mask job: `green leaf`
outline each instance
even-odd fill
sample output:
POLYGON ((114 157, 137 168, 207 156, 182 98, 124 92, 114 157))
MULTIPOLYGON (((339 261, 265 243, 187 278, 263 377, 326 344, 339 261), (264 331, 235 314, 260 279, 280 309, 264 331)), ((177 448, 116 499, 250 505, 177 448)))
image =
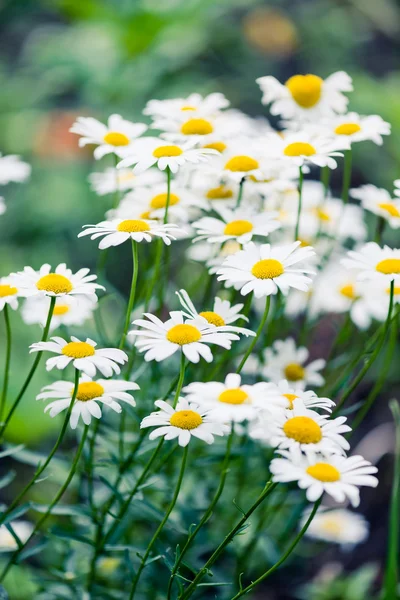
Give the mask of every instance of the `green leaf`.
POLYGON ((31 502, 27 502, 11 511, 4 520, 3 523, 5 524, 13 521, 19 518, 23 515, 31 508, 31 502))
POLYGON ((41 552, 48 543, 49 539, 44 539, 34 546, 27 548, 20 553, 17 560, 17 563, 23 562, 24 560, 37 554, 41 552))
MULTIPOLYGON (((90 517, 90 511, 85 507, 81 505, 59 505, 54 506, 51 510, 51 515, 72 516, 79 516, 90 517)), ((40 513, 44 513, 48 510, 49 506, 45 504, 31 503, 31 508, 36 511, 40 513)))

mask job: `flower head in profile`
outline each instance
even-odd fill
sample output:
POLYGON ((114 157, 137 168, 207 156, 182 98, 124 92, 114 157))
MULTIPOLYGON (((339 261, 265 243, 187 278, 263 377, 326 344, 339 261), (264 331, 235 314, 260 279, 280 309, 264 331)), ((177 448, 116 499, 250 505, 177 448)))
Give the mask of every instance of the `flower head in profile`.
POLYGON ((94 151, 94 158, 99 159, 108 154, 114 153, 119 156, 126 156, 127 153, 131 152, 136 140, 147 130, 147 125, 140 123, 133 123, 124 119, 119 114, 114 114, 109 117, 107 126, 96 119, 91 117, 78 117, 77 121, 71 126, 70 132, 81 136, 79 140, 79 146, 83 147, 89 144, 93 144, 97 146, 94 151))
POLYGON ((161 400, 156 401, 155 404, 159 410, 150 414, 142 420, 140 428, 154 427, 158 427, 150 433, 149 438, 152 440, 162 436, 167 440, 172 440, 177 438, 179 445, 183 447, 187 446, 193 436, 209 444, 213 444, 215 435, 222 436, 229 431, 229 428, 215 419, 213 415, 212 411, 202 408, 197 404, 189 402, 186 399, 180 398, 175 409, 167 403, 161 400))
POLYGON ((149 101, 142 113, 148 115, 154 118, 170 118, 180 120, 185 114, 188 119, 191 116, 217 116, 221 110, 227 108, 230 104, 227 98, 221 93, 212 93, 204 97, 197 93, 191 93, 188 97, 163 100, 158 100, 154 99, 149 101))
POLYGON ((0 156, 0 185, 5 185, 11 182, 23 182, 27 180, 31 173, 31 166, 27 163, 21 160, 19 156, 15 155, 0 156))
POLYGON ((164 322, 151 313, 144 313, 145 319, 137 319, 132 323, 140 328, 129 331, 129 334, 138 338, 135 344, 140 352, 145 352, 144 357, 146 361, 155 360, 159 362, 171 356, 177 351, 181 351, 190 362, 198 363, 201 357, 208 362, 212 362, 213 356, 207 344, 214 344, 230 350, 232 341, 240 339, 238 335, 231 332, 231 328, 212 326, 204 317, 188 320, 184 320, 184 314, 180 311, 172 311, 168 320, 164 322))
POLYGON ((348 98, 343 93, 353 91, 352 81, 347 73, 341 71, 332 74, 324 80, 319 76, 312 74, 303 75, 299 74, 291 77, 282 85, 275 77, 269 76, 261 77, 256 80, 263 93, 262 103, 266 105, 270 104, 271 114, 298 121, 316 121, 324 117, 330 117, 338 113, 345 113, 348 102, 348 98))
POLYGON ((336 405, 331 399, 324 397, 319 398, 313 390, 305 391, 296 385, 291 384, 286 380, 282 380, 277 383, 268 383, 264 395, 264 401, 265 407, 267 410, 271 403, 279 403, 286 409, 293 409, 294 401, 300 399, 301 401, 307 409, 320 409, 329 413, 332 412, 332 407, 336 405))
POLYGON ((309 352, 307 348, 301 346, 297 347, 293 338, 288 338, 285 340, 277 340, 273 343, 272 348, 267 348, 264 352, 264 359, 265 365, 262 371, 264 376, 271 381, 277 383, 282 380, 286 380, 292 385, 298 388, 304 389, 306 385, 319 386, 323 385, 325 381, 320 372, 326 365, 326 361, 322 359, 317 359, 307 364, 309 356, 309 352))
POLYGON ((378 486, 378 480, 374 475, 378 470, 361 456, 344 457, 337 454, 327 455, 304 455, 295 450, 290 452, 279 452, 283 457, 272 459, 270 467, 274 481, 281 482, 297 481, 300 488, 307 490, 306 494, 309 501, 314 502, 321 497, 324 492, 331 496, 336 502, 342 503, 348 498, 354 507, 358 507, 360 500, 359 487, 364 486, 374 487, 378 486))
POLYGON ((279 246, 267 244, 258 246, 251 242, 240 251, 228 257, 217 271, 219 280, 225 281, 230 285, 240 290, 243 296, 253 291, 256 298, 275 294, 280 290, 285 296, 291 287, 307 292, 312 279, 306 275, 315 273, 305 268, 301 265, 315 254, 311 247, 300 247, 300 242, 279 246))
POLYGON ((80 269, 75 275, 64 263, 58 265, 53 272, 49 264, 45 264, 37 271, 30 267, 25 267, 23 271, 11 274, 11 280, 15 286, 19 289, 22 296, 29 297, 37 295, 42 296, 62 297, 67 295, 86 296, 91 298, 97 302, 96 290, 100 289, 104 290, 104 287, 96 283, 97 275, 89 275, 89 268, 80 269))
POLYGON ((119 365, 123 365, 128 359, 126 353, 121 350, 113 348, 96 349, 97 344, 88 337, 84 342, 72 336, 70 343, 60 337, 52 337, 51 341, 34 343, 30 347, 30 352, 39 352, 48 351, 58 355, 46 361, 46 369, 49 371, 55 367, 60 370, 65 369, 71 362, 74 368, 84 373, 89 377, 94 377, 98 369, 105 377, 111 377, 114 373, 119 375, 120 371, 119 365))
POLYGON ((116 219, 109 221, 104 221, 95 225, 85 225, 83 230, 77 237, 90 236, 92 240, 97 239, 103 235, 103 239, 99 243, 99 249, 105 249, 110 247, 119 245, 131 239, 136 242, 149 242, 156 238, 161 238, 166 245, 170 245, 172 240, 177 240, 170 232, 180 231, 177 225, 173 224, 160 224, 156 221, 132 218, 130 219, 116 219))
MULTIPOLYGON (((134 407, 136 403, 129 392, 139 389, 139 386, 133 382, 116 380, 105 380, 101 379, 93 381, 90 377, 83 375, 80 379, 75 399, 70 418, 70 425, 72 429, 76 428, 80 417, 86 425, 89 425, 92 418, 100 419, 102 415, 100 404, 107 406, 119 414, 122 410, 120 402, 124 402, 134 407)), ((41 400, 56 399, 45 406, 45 412, 49 411, 50 417, 54 417, 69 407, 74 391, 74 383, 66 381, 57 381, 50 385, 44 387, 36 399, 41 400)))
POLYGON ((344 154, 338 150, 349 149, 349 142, 345 140, 336 141, 331 138, 313 134, 307 130, 295 132, 288 132, 282 136, 277 133, 271 133, 266 135, 264 140, 266 156, 290 165, 294 165, 300 167, 307 164, 334 169, 337 167, 336 157, 340 157, 344 154))
POLYGON ((12 277, 2 277, 0 280, 0 311, 2 311, 6 305, 12 309, 17 311, 18 305, 18 299, 21 295, 19 290, 14 283, 12 277))
MULTIPOLYGON (((80 326, 93 316, 93 312, 97 307, 97 303, 93 301, 90 297, 81 296, 78 300, 76 296, 62 296, 57 297, 50 325, 50 330, 56 329, 61 325, 69 326, 74 325, 80 326)), ((22 308, 22 317, 25 323, 30 324, 39 324, 44 327, 46 323, 51 301, 48 296, 34 296, 27 298, 22 308)))
POLYGON ((400 278, 400 249, 393 249, 386 245, 382 249, 376 242, 369 242, 363 246, 357 251, 349 251, 346 258, 342 259, 341 263, 347 268, 358 270, 358 278, 360 281, 365 280, 377 281, 390 283, 392 281, 400 278))
POLYGON ((371 184, 367 184, 355 189, 350 190, 350 195, 354 198, 360 200, 363 208, 385 219, 391 227, 396 229, 400 228, 400 198, 392 198, 387 190, 375 186, 371 184))
MULTIPOLYGON (((315 539, 338 544, 344 548, 349 549, 365 541, 368 537, 369 531, 369 527, 368 523, 362 515, 349 510, 345 508, 339 508, 333 509, 319 508, 306 532, 307 536, 315 539)), ((302 527, 308 519, 310 512, 307 510, 303 516, 300 526, 302 527)))

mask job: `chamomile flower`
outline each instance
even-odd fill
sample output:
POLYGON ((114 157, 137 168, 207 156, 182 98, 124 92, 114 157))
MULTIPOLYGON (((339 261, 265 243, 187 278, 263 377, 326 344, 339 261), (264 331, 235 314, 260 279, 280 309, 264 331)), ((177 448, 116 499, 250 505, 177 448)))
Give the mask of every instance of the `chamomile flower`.
POLYGON ((342 139, 347 140, 352 144, 358 142, 369 140, 378 145, 383 145, 383 135, 390 135, 391 129, 391 125, 384 121, 379 115, 362 116, 354 112, 350 112, 345 115, 338 116, 326 123, 322 123, 319 127, 326 128, 326 133, 331 135, 338 140, 342 139))
MULTIPOLYGON (((247 321, 249 320, 246 316, 240 313, 240 311, 244 305, 240 304, 232 305, 228 300, 224 300, 217 296, 215 297, 212 311, 202 311, 198 313, 186 290, 182 289, 176 293, 183 308, 183 315, 190 319, 194 319, 200 316, 206 319, 210 324, 218 327, 230 325, 240 319, 247 321)), ((235 328, 239 333, 239 330, 244 332, 248 335, 253 333, 246 329, 240 328, 235 328)))
POLYGON ((325 381, 320 372, 326 366, 326 361, 322 359, 318 359, 306 364, 309 357, 309 351, 304 347, 297 347, 293 338, 288 338, 285 340, 277 340, 273 343, 272 348, 265 349, 264 354, 265 365, 262 371, 264 376, 273 382, 277 383, 283 379, 285 379, 292 384, 304 389, 306 385, 313 386, 319 386, 323 385, 325 381))
POLYGON ((133 150, 135 140, 141 136, 147 129, 147 125, 140 123, 133 123, 124 119, 119 114, 113 114, 108 119, 107 126, 96 119, 91 117, 78 117, 77 121, 71 126, 70 132, 81 136, 79 140, 79 146, 83 147, 89 144, 95 144, 94 157, 99 159, 108 154, 114 153, 119 156, 124 156, 133 150))
POLYGON ((359 271, 358 276, 358 280, 366 280, 386 282, 388 283, 400 277, 400 249, 393 249, 385 245, 382 249, 376 242, 370 242, 361 247, 359 251, 349 251, 346 258, 342 259, 341 263, 347 268, 352 269, 356 269, 359 271))
POLYGON ((92 173, 89 177, 91 188, 100 196, 117 192, 115 191, 123 192, 142 187, 156 185, 164 181, 165 177, 158 169, 150 169, 140 175, 134 175, 132 168, 121 169, 109 168, 102 173, 92 173))
POLYGON ((313 74, 301 75, 295 75, 289 78, 285 84, 281 84, 277 79, 271 76, 261 77, 256 80, 263 93, 262 103, 266 105, 270 104, 270 110, 272 115, 280 115, 288 119, 316 122, 323 117, 330 117, 337 113, 345 113, 348 102, 348 98, 343 93, 353 91, 352 81, 347 73, 341 71, 333 74, 325 79, 313 74))
POLYGON ((143 114, 148 115, 154 118, 174 118, 181 119, 182 115, 193 116, 215 116, 223 109, 227 108, 230 104, 226 97, 221 93, 213 93, 204 97, 197 93, 193 93, 186 98, 181 98, 162 100, 150 100, 143 111, 143 114))
POLYGON ((177 225, 173 224, 160 224, 156 221, 140 219, 116 219, 109 221, 104 221, 95 225, 88 225, 84 226, 84 230, 77 237, 90 236, 92 240, 104 236, 99 245, 99 249, 105 249, 113 246, 117 246, 131 239, 137 242, 149 242, 156 238, 161 238, 166 245, 170 245, 172 240, 177 240, 170 232, 178 229, 177 225))
POLYGON ((306 408, 300 398, 293 400, 293 407, 284 411, 275 413, 272 420, 261 415, 259 424, 252 429, 251 434, 253 438, 267 441, 270 446, 283 450, 298 449, 308 454, 322 453, 344 454, 351 446, 342 434, 352 430, 349 426, 345 425, 346 417, 328 418, 319 414, 313 410, 306 408))
POLYGON ((185 356, 190 362, 198 363, 201 357, 208 362, 212 362, 213 356, 207 344, 214 344, 230 350, 232 341, 238 340, 239 336, 231 332, 229 327, 217 327, 208 323, 206 319, 200 316, 195 319, 185 321, 182 311, 172 311, 168 320, 164 322, 150 313, 143 314, 147 319, 137 319, 132 323, 140 328, 128 332, 138 338, 135 344, 140 352, 145 352, 144 357, 146 361, 155 360, 159 362, 169 357, 178 351, 182 351, 185 356))
POLYGON ((162 436, 169 441, 177 438, 180 446, 185 447, 191 440, 192 436, 210 444, 214 443, 214 435, 222 436, 229 431, 229 428, 215 419, 212 411, 202 408, 197 404, 189 402, 185 398, 180 398, 175 409, 167 403, 161 400, 156 401, 155 404, 160 410, 152 413, 143 419, 140 426, 141 428, 156 427, 150 434, 148 438, 152 440, 162 436))
POLYGON ((268 244, 256 246, 252 241, 240 251, 226 258, 223 264, 218 270, 218 280, 225 281, 241 290, 241 294, 245 295, 253 291, 256 298, 275 294, 280 290, 285 296, 291 287, 307 292, 311 279, 305 275, 315 273, 302 267, 301 263, 314 255, 314 250, 310 247, 300 248, 300 242, 279 246, 272 246, 268 244))
POLYGON ((67 295, 86 296, 90 298, 94 301, 97 301, 96 290, 105 288, 95 282, 97 275, 89 275, 89 269, 85 268, 81 269, 75 274, 62 263, 57 266, 53 272, 49 264, 43 264, 39 271, 35 271, 32 267, 26 266, 23 271, 11 274, 12 283, 19 289, 22 296, 28 297, 37 295, 42 296, 62 297, 67 295))
POLYGON ((223 128, 220 126, 218 117, 206 116, 195 114, 189 114, 181 113, 179 116, 156 119, 153 123, 152 127, 158 130, 162 131, 161 137, 172 142, 184 143, 188 140, 201 145, 206 148, 212 148, 219 153, 220 149, 225 150, 226 144, 222 141, 225 137, 223 128))
POLYGON ((283 400, 277 399, 266 402, 265 395, 268 384, 262 382, 251 385, 246 385, 241 383, 241 376, 234 373, 229 373, 225 379, 224 383, 216 382, 195 382, 188 385, 182 390, 187 394, 186 399, 190 402, 195 402, 202 406, 212 409, 216 419, 222 422, 241 422, 245 420, 252 420, 256 418, 261 408, 271 411, 282 410, 285 404, 283 400))
POLYGON ((13 282, 13 278, 7 277, 2 277, 0 280, 0 311, 4 309, 5 305, 9 306, 12 310, 17 310, 18 306, 18 299, 20 296, 20 292, 13 282))
MULTIPOLYGON (((368 523, 362 515, 343 508, 331 509, 319 508, 306 532, 306 536, 319 540, 332 543, 336 543, 343 547, 348 549, 363 542, 368 538, 369 532, 369 527, 368 523)), ((306 511, 299 527, 303 527, 309 516, 309 511, 306 511)))
POLYGON ((336 454, 319 456, 311 455, 303 455, 297 451, 291 452, 281 452, 283 458, 276 458, 271 461, 270 469, 273 475, 273 480, 279 482, 297 481, 300 488, 307 490, 306 494, 309 501, 313 502, 320 498, 325 491, 338 503, 343 503, 348 498, 353 506, 357 507, 360 501, 359 486, 377 487, 379 481, 374 475, 378 470, 361 456, 344 457, 336 454))
POLYGON ((257 179, 264 179, 263 168, 265 165, 265 150, 264 145, 257 141, 244 138, 235 141, 222 156, 215 160, 212 165, 222 178, 230 181, 239 182, 245 178, 253 177, 257 179))
MULTIPOLYGON (((9 552, 14 551, 18 549, 18 544, 13 536, 7 528, 5 524, 0 525, 0 552, 9 552)), ((15 533, 21 542, 24 543, 29 539, 31 534, 33 530, 33 526, 30 522, 26 521, 16 521, 10 523, 15 533)))
MULTIPOLYGON (((68 326, 73 325, 79 326, 89 319, 93 316, 93 311, 97 308, 97 303, 86 297, 82 297, 78 300, 70 295, 56 298, 56 301, 50 325, 51 330, 55 329, 62 325, 68 326)), ((26 299, 22 309, 22 317, 25 323, 30 324, 39 324, 44 326, 46 322, 50 305, 50 297, 33 296, 26 299)))
POLYGON ((216 170, 210 171, 207 169, 207 176, 205 179, 203 171, 196 171, 190 174, 190 187, 198 198, 207 202, 210 209, 222 205, 234 208, 236 203, 238 194, 238 183, 232 180, 228 181, 221 181, 220 173, 216 170))
POLYGON ((194 164, 205 162, 213 155, 218 155, 217 151, 213 149, 201 148, 194 148, 193 142, 188 142, 180 145, 168 143, 164 140, 153 138, 146 138, 130 155, 119 163, 118 168, 135 165, 133 169, 134 174, 140 174, 154 166, 161 170, 166 170, 168 167, 172 173, 177 173, 180 168, 187 163, 194 164))
POLYGON ((305 391, 297 385, 292 385, 286 380, 282 380, 277 383, 268 383, 265 389, 265 403, 267 410, 270 403, 279 403, 286 409, 293 409, 293 402, 299 398, 307 409, 313 409, 317 408, 325 411, 329 413, 332 412, 332 407, 336 405, 331 399, 324 397, 318 397, 314 391, 305 391))
POLYGON ((400 228, 400 198, 392 198, 387 190, 368 184, 357 188, 350 190, 350 195, 354 198, 360 200, 363 208, 385 219, 392 228, 400 228))
POLYGON ((31 173, 31 166, 27 163, 21 160, 19 156, 16 155, 0 156, 0 185, 5 185, 11 182, 23 182, 27 180, 31 173))
POLYGON ((281 224, 276 219, 278 213, 255 213, 244 208, 233 210, 222 207, 214 207, 215 212, 219 215, 220 218, 205 216, 192 224, 198 235, 194 242, 206 240, 210 243, 222 243, 232 239, 241 244, 245 244, 252 240, 253 236, 261 236, 266 237, 273 231, 280 228, 281 224))
POLYGON ((49 371, 55 367, 60 370, 64 369, 71 363, 77 369, 83 372, 89 377, 94 377, 97 369, 106 377, 111 377, 113 373, 120 374, 120 369, 119 365, 123 365, 128 359, 126 353, 121 350, 113 348, 96 349, 97 343, 88 338, 84 342, 75 337, 71 336, 71 341, 69 342, 60 337, 51 337, 52 341, 35 343, 30 346, 30 352, 39 352, 48 351, 58 355, 51 358, 46 361, 46 369, 49 371))
MULTIPOLYGON (((90 377, 82 376, 79 381, 75 402, 71 412, 70 425, 72 429, 76 429, 80 416, 86 425, 89 425, 92 417, 100 420, 102 413, 99 403, 109 407, 119 414, 123 410, 119 402, 124 402, 134 407, 136 403, 129 392, 139 389, 139 386, 133 382, 116 380, 107 380, 99 379, 94 381, 90 377)), ((74 390, 74 383, 66 381, 56 381, 56 382, 43 388, 36 399, 41 400, 56 399, 45 406, 45 412, 49 412, 50 417, 54 417, 69 407, 74 390)))
POLYGON ((349 147, 349 142, 332 140, 331 138, 318 135, 314 135, 308 131, 305 130, 296 132, 288 132, 282 136, 277 133, 271 133, 266 135, 264 139, 265 151, 267 157, 281 161, 287 164, 302 167, 307 164, 334 169, 338 166, 335 158, 343 156, 343 153, 338 151, 349 147))

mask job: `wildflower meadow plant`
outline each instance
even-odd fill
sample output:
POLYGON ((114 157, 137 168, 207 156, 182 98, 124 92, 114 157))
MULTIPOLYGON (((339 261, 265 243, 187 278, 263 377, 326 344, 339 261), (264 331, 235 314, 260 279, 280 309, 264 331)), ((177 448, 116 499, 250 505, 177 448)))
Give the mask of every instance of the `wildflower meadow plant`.
MULTIPOLYGON (((237 600, 251 593, 279 568, 284 570, 295 557, 295 547, 312 539, 349 546, 363 543, 370 528, 362 515, 345 507, 358 507, 364 486, 379 490, 376 465, 352 451, 352 435, 380 393, 394 355, 400 308, 400 250, 383 243, 386 230, 400 228, 399 180, 390 192, 370 184, 351 190, 352 143, 382 144, 391 127, 379 117, 346 112, 353 85, 349 75, 341 71, 323 79, 316 75, 294 75, 284 84, 269 76, 257 80, 272 115, 283 118, 280 132, 229 108, 230 102, 220 93, 150 101, 143 111, 143 124, 112 113, 104 122, 80 116, 71 129, 80 147, 92 147, 96 171, 89 179, 96 194, 111 197, 102 223, 81 225, 76 234, 82 264, 76 273, 65 264, 21 266, 19 273, 0 273, 0 311, 4 325, 0 420, 1 456, 19 460, 30 452, 6 442, 11 420, 32 406, 31 383, 40 370, 53 378, 36 396, 46 414, 57 421, 58 436, 47 455, 32 455, 17 492, 0 511, 0 581, 7 587, 9 572, 28 561, 47 598, 187 600, 192 597, 237 600), (109 257, 119 251, 131 286, 128 299, 114 289, 125 309, 113 315, 113 335, 103 327, 101 299, 110 294, 109 257), (19 310, 26 325, 41 324, 42 339, 31 338, 15 398, 11 395, 12 333, 19 310), (342 324, 327 356, 319 356, 311 342, 319 335, 320 318, 335 313, 342 324), (356 404, 356 391, 378 358, 384 356, 382 371, 369 395, 356 404), (98 241, 98 272, 84 264, 85 250, 92 240, 98 241), (329 175, 334 168, 342 173, 342 198, 332 198, 329 175), (254 548, 267 536, 272 549, 254 561, 254 548), (64 468, 52 479, 59 460, 64 468), (376 232, 371 232, 371 218, 377 220, 376 232), (76 337, 69 334, 70 325, 79 331, 76 337), (96 314, 95 329, 86 328, 96 314)), ((382 597, 395 599, 398 501, 395 478, 390 521, 391 530, 382 597)), ((0 157, 0 184, 26 180, 31 168, 17 157, 0 157)), ((399 433, 399 407, 394 400, 391 405, 399 433)), ((12 474, 0 479, 3 488, 12 480, 12 474)))

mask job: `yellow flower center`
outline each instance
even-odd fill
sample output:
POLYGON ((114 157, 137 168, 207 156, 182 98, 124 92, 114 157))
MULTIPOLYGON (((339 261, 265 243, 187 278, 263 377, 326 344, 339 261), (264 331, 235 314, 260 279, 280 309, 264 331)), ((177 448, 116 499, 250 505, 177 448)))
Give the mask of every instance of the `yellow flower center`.
MULTIPOLYGON (((100 383, 94 382, 85 382, 79 384, 76 399, 84 402, 92 400, 95 398, 101 397, 104 393, 104 387, 99 384, 100 383)), ((72 390, 71 395, 74 394, 72 390)))
POLYGON ((253 229, 253 224, 246 220, 235 220, 230 222, 225 226, 224 230, 224 234, 227 235, 239 236, 251 232, 253 229))
POLYGON ((226 150, 227 146, 224 142, 215 142, 211 143, 204 145, 204 148, 212 149, 216 150, 221 153, 225 151, 223 150, 226 150))
POLYGON ((202 317, 206 319, 209 323, 218 327, 224 326, 225 325, 225 321, 224 320, 221 316, 216 313, 212 311, 204 311, 199 313, 202 317))
POLYGON ((355 123, 343 123, 335 128, 334 133, 335 133, 339 135, 347 135, 349 136, 360 131, 361 131, 361 126, 355 123))
POLYGON ((286 85, 296 103, 303 108, 310 108, 316 105, 319 101, 321 97, 323 80, 319 77, 311 74, 305 75, 297 75, 293 76, 287 80, 286 85))
POLYGON ((300 397, 295 394, 287 393, 282 395, 288 400, 290 405, 289 408, 289 409, 293 409, 293 403, 295 399, 299 398, 300 397))
POLYGON ((117 173, 117 177, 118 183, 125 183, 125 182, 134 180, 136 177, 133 173, 132 171, 125 171, 127 172, 117 173))
POLYGON ((342 286, 339 291, 343 296, 352 300, 356 299, 355 288, 353 284, 347 284, 343 286, 342 286))
POLYGON ((71 292, 73 288, 72 284, 69 279, 62 275, 53 273, 51 273, 40 278, 36 284, 37 289, 41 291, 50 292, 57 294, 67 294, 71 292))
POLYGON ((281 275, 284 273, 284 268, 281 262, 275 259, 263 259, 254 264, 251 270, 251 272, 256 278, 261 279, 272 279, 281 275))
POLYGON ((71 307, 67 305, 63 305, 59 304, 54 307, 54 310, 53 315, 58 316, 64 315, 65 314, 69 312, 70 308, 71 307))
POLYGON ((182 346, 188 344, 199 341, 201 338, 201 332, 194 326, 186 324, 179 324, 172 327, 167 333, 167 340, 171 342, 182 346))
POLYGON ((315 148, 311 144, 303 142, 293 142, 286 146, 284 150, 284 154, 289 157, 308 156, 313 156, 316 152, 315 148))
POLYGON ((379 202, 378 207, 388 212, 390 216, 396 217, 400 217, 400 212, 398 208, 392 203, 380 203, 379 202))
POLYGON ((128 220, 124 220, 117 226, 117 230, 121 232, 131 233, 138 232, 144 232, 150 230, 150 226, 145 221, 141 220, 130 219, 128 220))
POLYGON ((204 135, 211 134, 214 129, 212 124, 208 121, 204 119, 191 119, 184 123, 181 128, 181 133, 185 135, 204 135))
POLYGON ((328 222, 332 219, 331 218, 328 213, 323 210, 323 209, 318 207, 318 208, 315 209, 315 213, 318 219, 322 221, 328 222))
POLYGON ((332 518, 333 519, 326 519, 326 518, 320 523, 320 528, 321 526, 322 530, 329 534, 338 535, 342 532, 342 527, 340 523, 332 518))
POLYGON ((149 220, 151 217, 151 211, 149 210, 144 212, 140 215, 141 220, 142 219, 146 219, 149 220))
POLYGON ((284 369, 285 376, 288 381, 298 381, 303 379, 305 374, 305 370, 304 369, 300 364, 296 363, 289 363, 284 369))
MULTIPOLYGON (((158 209, 166 207, 168 195, 167 193, 162 193, 153 197, 150 203, 151 208, 154 209, 158 209)), ((171 206, 175 205, 179 203, 180 199, 177 195, 171 193, 170 195, 170 199, 169 206, 171 206)))
POLYGON ((258 161, 251 157, 246 155, 238 155, 231 158, 225 165, 225 169, 234 172, 248 172, 259 168, 259 164, 258 161))
POLYGON ((129 138, 124 134, 119 132, 111 131, 105 135, 103 139, 107 144, 118 147, 121 146, 125 146, 129 144, 130 142, 129 138))
MULTIPOLYGON (((393 290, 395 296, 400 294, 400 286, 395 286, 393 290)), ((386 289, 386 293, 389 294, 391 293, 391 291, 390 287, 386 289)))
POLYGON ((215 188, 210 188, 206 194, 206 197, 211 200, 228 199, 233 197, 233 191, 225 186, 222 185, 215 188))
POLYGON ((7 284, 0 284, 0 297, 5 297, 17 294, 18 291, 16 287, 11 286, 7 284))
POLYGON ((311 417, 299 416, 290 419, 284 424, 283 429, 284 432, 287 437, 296 441, 302 444, 317 444, 322 438, 322 432, 320 426, 311 417))
POLYGON ((202 424, 203 420, 200 414, 194 411, 190 410, 180 410, 182 411, 177 411, 171 416, 170 420, 170 424, 175 427, 182 429, 189 430, 195 429, 202 424))
POLYGON ((62 350, 62 354, 71 358, 75 358, 76 359, 80 358, 84 358, 95 355, 95 348, 87 342, 70 342, 65 345, 62 350))
POLYGON ((178 146, 174 145, 166 145, 158 147, 153 151, 153 156, 157 158, 170 157, 174 157, 179 156, 183 154, 183 150, 178 146))
POLYGON ((400 258, 393 258, 391 259, 385 259, 379 262, 376 266, 376 271, 380 272, 384 274, 400 274, 400 258))
POLYGON ((195 107, 188 105, 181 107, 181 111, 195 111, 196 109, 195 107))
POLYGON ((228 389, 221 393, 218 398, 218 401, 224 403, 236 405, 240 405, 244 403, 249 399, 248 394, 239 388, 231 388, 233 389, 228 389))
POLYGON ((328 463, 319 462, 307 468, 306 472, 312 477, 322 482, 334 482, 340 480, 340 472, 333 466, 328 463))

